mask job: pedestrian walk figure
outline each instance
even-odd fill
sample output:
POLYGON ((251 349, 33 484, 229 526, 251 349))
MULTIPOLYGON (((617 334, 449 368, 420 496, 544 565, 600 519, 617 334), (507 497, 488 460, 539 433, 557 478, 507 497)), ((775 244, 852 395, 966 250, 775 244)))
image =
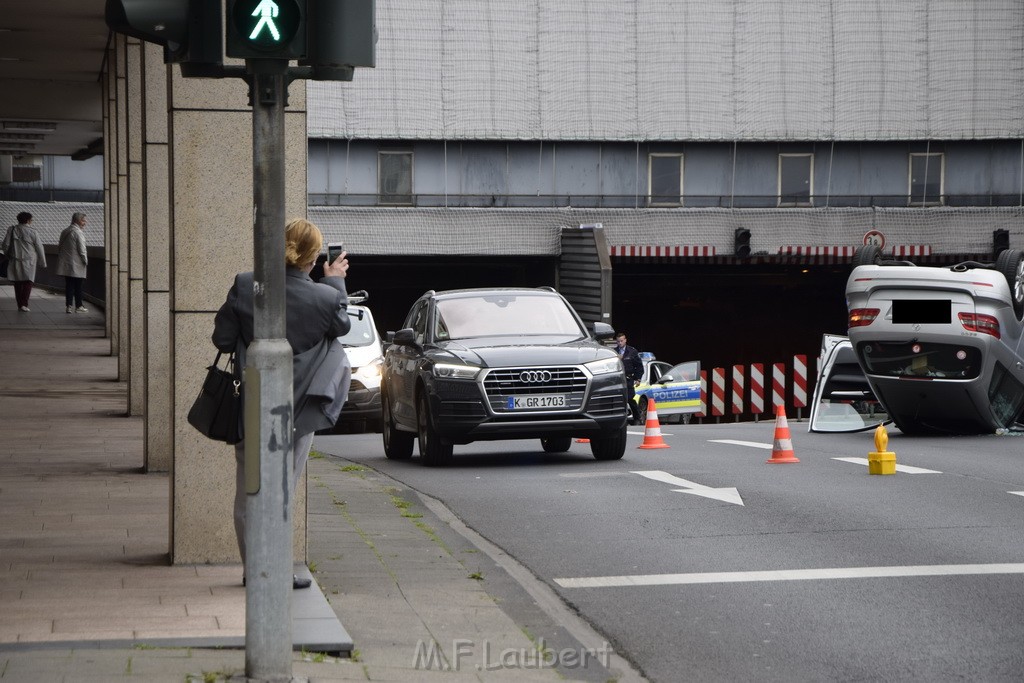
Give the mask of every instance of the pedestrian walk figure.
POLYGON ((261 15, 259 20, 249 37, 250 40, 256 39, 262 30, 264 26, 268 29, 275 41, 280 40, 280 34, 273 20, 279 13, 279 6, 272 0, 262 0, 256 7, 252 14, 254 16, 261 15))

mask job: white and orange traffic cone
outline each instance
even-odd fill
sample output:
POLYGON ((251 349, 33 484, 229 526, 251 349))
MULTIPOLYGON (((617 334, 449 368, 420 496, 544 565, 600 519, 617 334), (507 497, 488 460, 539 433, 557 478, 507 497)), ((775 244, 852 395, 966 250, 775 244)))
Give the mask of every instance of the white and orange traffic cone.
POLYGON ((663 439, 657 414, 655 402, 653 398, 648 398, 647 414, 645 428, 645 433, 643 442, 637 447, 641 449, 668 448, 669 446, 663 439))
POLYGON ((776 423, 773 448, 771 458, 766 462, 770 464, 791 463, 797 463, 801 461, 796 457, 793 449, 791 437, 785 412, 784 406, 776 405, 776 423))

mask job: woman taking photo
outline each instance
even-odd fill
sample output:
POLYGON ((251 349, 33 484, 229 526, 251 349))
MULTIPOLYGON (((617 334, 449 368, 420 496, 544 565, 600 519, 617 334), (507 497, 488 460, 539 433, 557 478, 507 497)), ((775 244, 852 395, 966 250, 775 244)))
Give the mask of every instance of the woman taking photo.
MULTIPOLYGON (((333 262, 324 264, 324 277, 317 283, 308 276, 321 252, 323 237, 317 226, 305 219, 294 219, 287 224, 285 232, 285 260, 286 338, 293 351, 293 468, 294 474, 289 486, 293 492, 306 463, 316 430, 333 426, 347 397, 351 373, 346 353, 337 338, 350 330, 345 279, 349 265, 344 251, 333 262), (310 391, 311 386, 319 387, 315 393, 310 391)), ((237 274, 225 302, 216 315, 212 341, 220 352, 235 352, 235 371, 241 380, 241 369, 245 367, 246 350, 254 337, 254 272, 237 274)), ((243 441, 236 445, 236 488, 234 506, 234 520, 237 540, 244 567, 246 555, 245 530, 246 495, 243 441)), ((309 579, 293 577, 293 588, 309 588, 309 579)))

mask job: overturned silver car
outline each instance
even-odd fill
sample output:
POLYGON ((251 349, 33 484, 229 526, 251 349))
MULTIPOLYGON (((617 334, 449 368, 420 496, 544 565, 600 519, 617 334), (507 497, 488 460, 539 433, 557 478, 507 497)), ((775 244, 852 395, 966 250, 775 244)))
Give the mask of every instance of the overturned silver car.
MULTIPOLYGON (((873 397, 839 395, 838 402, 870 404, 876 398, 878 409, 859 428, 866 428, 881 420, 890 419, 906 434, 978 434, 1009 428, 1019 420, 1024 404, 1024 256, 1019 250, 1003 250, 993 263, 965 262, 949 267, 921 267, 905 261, 883 261, 876 246, 858 250, 846 289, 849 320, 848 343, 873 397)), ((840 371, 849 377, 850 363, 839 363, 826 373, 824 361, 818 389, 839 386, 831 377, 840 371)), ((833 409, 824 411, 816 404, 812 409, 821 424, 828 426, 824 413, 835 412, 831 397, 817 397, 833 409)), ((824 428, 816 431, 848 431, 824 428)))

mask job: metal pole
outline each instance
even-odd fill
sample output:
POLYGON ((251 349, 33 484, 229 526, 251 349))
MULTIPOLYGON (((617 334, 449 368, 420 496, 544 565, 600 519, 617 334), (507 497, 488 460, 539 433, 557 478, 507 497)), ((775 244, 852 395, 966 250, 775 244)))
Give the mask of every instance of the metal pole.
POLYGON ((290 681, 292 677, 292 654, 291 608, 293 548, 292 500, 293 400, 292 353, 286 338, 284 228, 284 110, 287 92, 287 60, 249 60, 248 64, 253 112, 254 268, 254 339, 248 348, 245 375, 246 404, 245 431, 247 496, 245 533, 246 549, 246 676, 252 681, 290 681))

